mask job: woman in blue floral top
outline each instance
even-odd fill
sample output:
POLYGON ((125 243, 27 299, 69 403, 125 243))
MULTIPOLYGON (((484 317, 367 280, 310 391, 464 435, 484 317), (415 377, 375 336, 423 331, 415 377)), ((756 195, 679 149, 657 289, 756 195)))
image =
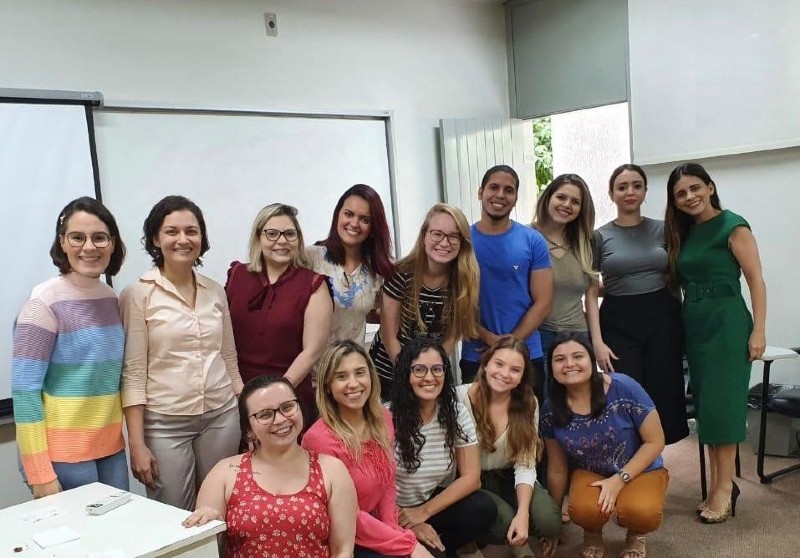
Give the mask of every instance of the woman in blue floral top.
POLYGON ((663 520, 663 505, 669 477, 661 456, 664 445, 664 436, 659 417, 652 400, 636 381, 621 373, 609 375, 599 372, 591 345, 577 334, 565 333, 556 337, 548 352, 548 363, 552 374, 549 378, 549 398, 543 405, 540 431, 545 441, 548 458, 548 489, 558 505, 562 504, 569 480, 569 516, 574 523, 584 529, 584 543, 580 554, 581 558, 606 558, 602 529, 612 513, 617 513, 619 523, 628 529, 625 545, 619 558, 642 558, 646 556, 645 535, 658 529, 663 520))

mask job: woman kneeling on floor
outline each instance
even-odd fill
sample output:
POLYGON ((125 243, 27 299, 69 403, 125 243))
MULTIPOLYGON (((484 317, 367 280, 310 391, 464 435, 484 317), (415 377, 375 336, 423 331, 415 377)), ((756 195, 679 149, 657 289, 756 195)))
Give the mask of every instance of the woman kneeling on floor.
POLYGON ((570 487, 568 512, 571 520, 584 529, 584 541, 580 556, 584 558, 606 558, 602 530, 612 513, 616 512, 619 524, 628 529, 625 545, 619 558, 644 558, 646 554, 645 535, 658 529, 662 524, 664 500, 669 478, 661 456, 664 445, 664 436, 659 417, 651 399, 637 382, 620 372, 610 375, 599 372, 591 346, 577 334, 565 333, 557 336, 549 351, 548 360, 552 374, 549 379, 549 398, 543 405, 541 428, 548 456, 548 489, 558 505, 562 504, 568 482, 570 487))

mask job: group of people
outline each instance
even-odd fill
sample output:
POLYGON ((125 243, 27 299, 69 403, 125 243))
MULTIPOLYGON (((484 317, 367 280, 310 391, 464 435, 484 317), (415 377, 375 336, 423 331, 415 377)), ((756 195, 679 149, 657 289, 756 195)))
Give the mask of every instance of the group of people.
POLYGON ((766 294, 755 240, 745 219, 721 208, 716 185, 700 164, 688 163, 674 169, 667 184, 667 209, 664 222, 641 216, 648 181, 641 167, 626 164, 612 172, 608 192, 618 211, 615 220, 595 230, 593 202, 586 183, 574 173, 556 177, 539 197, 533 224, 512 221, 520 184, 516 172, 505 164, 488 169, 480 185, 481 219, 470 226, 461 210, 442 202, 430 208, 410 253, 395 263, 382 199, 367 185, 353 185, 337 201, 327 238, 306 247, 295 207, 279 203, 266 206, 255 217, 249 239, 249 262, 232 262, 224 287, 196 271, 210 245, 201 208, 181 195, 160 199, 144 221, 142 240, 154 266, 118 296, 100 278, 118 272, 126 251, 113 216, 99 201, 85 197, 70 202, 58 216, 51 256, 61 275, 34 288, 15 325, 12 386, 21 471, 35 498, 96 481, 129 489, 122 417, 126 422, 131 470, 153 499, 194 511, 185 522, 188 527, 218 518, 227 522, 227 556, 412 556, 416 558, 477 554, 484 544, 509 544, 517 557, 532 556, 531 542, 551 557, 557 547, 565 498, 570 519, 585 530, 582 558, 604 558, 603 527, 613 513, 628 532, 621 558, 644 558, 647 534, 660 528, 668 480, 661 449, 687 436, 682 358, 687 356, 701 442, 709 445, 712 490, 697 509, 703 523, 719 523, 734 513, 739 488, 732 482, 735 445, 745 438, 745 412, 750 363, 765 351, 766 294), (753 307, 752 318, 740 293, 739 276, 744 273, 753 307), (365 346, 366 323, 381 324, 369 348, 365 346), (450 356, 461 341, 459 371, 452 370, 450 356))

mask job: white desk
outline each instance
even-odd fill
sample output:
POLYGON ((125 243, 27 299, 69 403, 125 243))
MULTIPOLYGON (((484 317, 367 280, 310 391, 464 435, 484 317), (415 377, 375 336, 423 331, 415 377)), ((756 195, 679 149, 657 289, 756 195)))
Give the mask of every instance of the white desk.
POLYGON ((134 494, 131 502, 100 516, 91 516, 86 513, 85 506, 119 490, 98 482, 85 486, 8 508, 0 511, 0 558, 85 558, 117 549, 123 551, 125 558, 145 558, 190 556, 194 558, 218 558, 216 535, 225 530, 224 522, 214 521, 201 527, 185 528, 180 524, 190 513, 134 494), (31 538, 35 534, 66 525, 81 535, 81 539, 44 549, 40 548, 31 538), (53 506, 64 513, 33 523, 20 517, 53 506), (22 552, 14 552, 21 547, 22 552))

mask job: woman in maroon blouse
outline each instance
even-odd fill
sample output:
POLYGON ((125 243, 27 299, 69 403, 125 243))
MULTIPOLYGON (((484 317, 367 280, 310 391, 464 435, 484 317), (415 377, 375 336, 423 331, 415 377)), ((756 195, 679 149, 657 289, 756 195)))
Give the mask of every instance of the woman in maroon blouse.
POLYGON ((259 375, 283 376, 295 386, 305 411, 314 416, 314 399, 310 373, 328 338, 333 310, 332 301, 325 277, 306 268, 307 262, 302 234, 294 207, 282 204, 272 204, 260 210, 253 224, 249 244, 249 263, 233 262, 230 267, 226 287, 238 357, 240 374, 245 382, 259 375))

